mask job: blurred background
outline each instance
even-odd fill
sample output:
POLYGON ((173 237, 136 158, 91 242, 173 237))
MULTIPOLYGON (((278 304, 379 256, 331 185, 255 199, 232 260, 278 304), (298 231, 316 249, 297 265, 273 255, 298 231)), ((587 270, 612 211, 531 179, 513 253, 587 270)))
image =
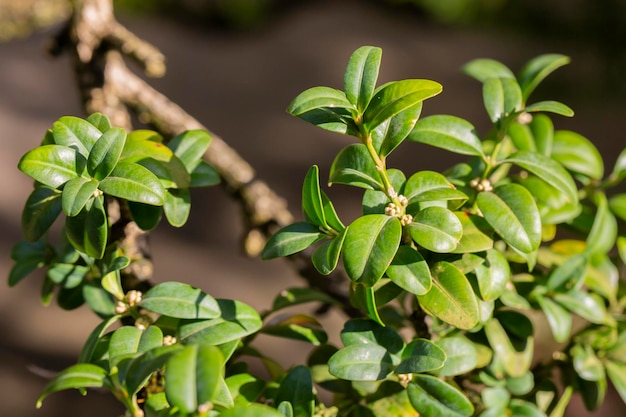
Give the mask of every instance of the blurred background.
MULTIPOLYGON (((285 109, 298 93, 317 84, 341 88, 345 65, 351 52, 363 44, 383 47, 383 59, 379 83, 406 78, 430 78, 443 83, 444 93, 425 103, 423 114, 447 113, 466 118, 484 133, 488 120, 482 105, 480 84, 462 74, 459 67, 473 58, 485 57, 500 60, 515 71, 535 55, 554 52, 569 55, 573 63, 555 72, 533 95, 532 101, 548 98, 565 102, 577 112, 573 120, 555 116, 555 128, 575 130, 594 142, 604 156, 608 172, 626 142, 626 0, 311 0, 116 0, 117 18, 131 30, 160 49, 167 58, 167 75, 149 82, 233 146, 275 191, 286 198, 292 211, 300 217, 300 184, 310 164, 319 164, 323 182, 336 152, 349 143, 345 138, 316 128, 286 114, 285 109)), ((68 58, 49 59, 45 47, 70 12, 68 0, 0 0, 0 231, 0 277, 9 276, 11 246, 20 239, 20 213, 31 188, 31 181, 15 169, 20 156, 38 144, 53 122, 62 115, 84 116, 68 58)), ((86 337, 99 320, 89 311, 66 312, 53 305, 42 307, 38 298, 41 277, 31 276, 10 290, 4 280, 0 285, 0 414, 8 416, 112 417, 122 414, 122 409, 106 395, 91 391, 85 399, 75 391, 51 395, 38 412, 33 406, 49 375, 73 363, 86 337)), ((242 256, 240 248, 241 229, 239 208, 218 187, 193 193, 193 209, 189 223, 179 230, 163 225, 151 235, 157 281, 180 280, 200 287, 216 297, 241 299, 259 309, 269 308, 274 296, 284 288, 301 284, 296 274, 282 261, 263 262, 242 256)), ((458 161, 446 153, 408 143, 403 152, 390 156, 388 165, 406 169, 443 169, 458 161)), ((304 361, 307 349, 296 341, 290 344, 268 338, 259 339, 260 349, 269 346, 285 366, 304 361)), ((335 186, 327 191, 346 223, 357 215, 359 192, 335 186)), ((594 414, 586 413, 580 401, 574 400, 567 415, 571 417, 623 415, 626 409, 611 388, 606 404, 594 414)), ((331 314, 326 320, 331 341, 338 341, 336 320, 331 314)))

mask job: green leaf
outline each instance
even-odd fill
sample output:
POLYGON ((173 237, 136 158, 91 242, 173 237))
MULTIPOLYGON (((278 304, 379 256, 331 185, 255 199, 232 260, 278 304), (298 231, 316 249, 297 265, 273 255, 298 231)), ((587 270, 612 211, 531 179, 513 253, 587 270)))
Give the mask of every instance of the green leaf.
POLYGON ((262 333, 280 337, 307 342, 313 345, 318 346, 327 342, 328 336, 319 322, 313 317, 301 314, 294 314, 296 315, 280 316, 272 320, 262 328, 262 333))
POLYGON ((615 361, 607 361, 605 364, 607 374, 609 378, 616 390, 622 400, 622 401, 626 402, 626 364, 614 362, 615 361))
POLYGON ((468 417, 472 415, 474 411, 473 405, 462 392, 448 384, 448 383, 430 375, 422 375, 418 374, 413 376, 411 383, 407 387, 410 402, 418 413, 425 416, 452 417, 468 417))
POLYGON ((346 98, 346 94, 339 90, 328 87, 320 87, 322 86, 308 89, 298 95, 288 107, 287 112, 295 116, 300 117, 308 112, 322 108, 338 108, 353 109, 355 106, 346 98))
POLYGON ((374 147, 380 156, 388 156, 399 144, 403 142, 414 127, 422 111, 422 103, 420 102, 396 115, 382 123, 375 129, 371 133, 374 147))
POLYGON ((47 232, 58 217, 62 209, 62 195, 60 191, 48 187, 42 186, 35 188, 26 201, 21 220, 22 232, 27 241, 34 242, 40 239, 47 232))
POLYGON ((583 253, 584 254, 575 254, 569 257, 551 273, 546 284, 547 290, 553 290, 561 288, 571 288, 578 285, 579 282, 585 277, 589 262, 589 258, 587 254, 583 253))
POLYGON ((618 217, 626 222, 626 193, 621 194, 617 194, 613 196, 609 199, 609 207, 612 212, 618 217))
POLYGON ((158 370, 162 369, 172 355, 184 348, 179 344, 162 346, 151 349, 147 351, 143 354, 132 359, 128 364, 124 382, 127 390, 131 395, 138 392, 143 386, 151 375, 158 370))
POLYGON ((461 329, 471 329, 478 323, 479 313, 478 304, 470 283, 462 272, 452 264, 444 261, 434 264, 431 268, 432 282, 432 286, 429 292, 418 297, 418 301, 424 310, 443 321, 461 329))
POLYGON ((101 180, 109 175, 117 164, 119 160, 123 150, 126 138, 126 130, 119 128, 110 128, 94 143, 89 154, 87 162, 87 169, 90 175, 97 180, 101 180))
POLYGON ((182 227, 187 222, 191 208, 191 199, 189 189, 168 189, 165 193, 165 201, 163 206, 163 210, 170 225, 177 227, 182 227))
MULTIPOLYGON (((498 318, 494 318, 484 323, 484 330, 490 345, 501 362, 505 372, 512 377, 520 377, 527 373, 532 363, 534 348, 533 336, 519 337, 524 335, 513 335, 517 338, 515 345, 503 325, 507 322, 503 320, 502 324, 498 318)), ((518 329, 510 326, 506 329, 510 332, 512 330, 521 333, 522 328, 518 329)), ((524 317, 519 313, 515 312, 513 317, 519 318, 524 317)), ((521 323, 516 324, 521 325, 521 323)))
POLYGON ((126 162, 120 162, 109 176, 101 181, 99 187, 104 193, 120 198, 131 201, 158 206, 163 206, 165 199, 165 190, 156 176, 146 168, 136 163, 126 162))
POLYGON ((407 227, 412 239, 414 240, 416 244, 434 252, 441 253, 445 253, 453 251, 462 237, 463 227, 456 215, 451 211, 443 207, 431 206, 419 211, 407 227))
POLYGON ((44 145, 31 150, 24 155, 20 160, 18 164, 18 169, 38 182, 43 184, 52 188, 58 188, 68 181, 81 175, 85 168, 86 163, 86 159, 75 150, 68 147, 57 145, 44 145))
POLYGON ((500 62, 492 59, 480 58, 471 61, 463 66, 463 72, 473 78, 481 82, 484 82, 491 78, 510 78, 515 79, 515 76, 509 68, 500 62))
MULTIPOLYGON (((121 360, 134 356, 137 353, 142 353, 154 348, 162 346, 163 336, 161 329, 156 326, 150 326, 144 330, 134 326, 123 326, 114 331, 109 342, 108 354, 109 364, 111 370, 118 365, 122 366, 121 360)), ((119 377, 124 380, 125 373, 119 377)))
POLYGON ((76 249, 94 258, 99 259, 103 257, 106 246, 108 234, 108 223, 106 214, 103 203, 103 197, 101 196, 89 200, 81 212, 73 217, 66 217, 65 226, 65 230, 67 238, 76 249))
POLYGON ((86 276, 90 271, 89 267, 81 265, 59 263, 55 263, 50 266, 47 273, 47 277, 56 284, 60 285, 64 288, 74 288, 81 284, 86 276))
POLYGON ((348 275, 353 282, 360 282, 369 287, 373 286, 382 276, 394 257, 399 245, 402 233, 402 226, 397 218, 384 215, 374 214, 357 218, 348 228, 343 247, 343 264, 348 275))
POLYGON ((572 330, 572 317, 571 313, 549 298, 538 295, 536 297, 537 302, 543 311, 545 315, 555 340, 560 343, 565 342, 569 336, 572 330))
POLYGON ((391 373, 395 367, 388 351, 380 345, 369 343, 346 346, 331 356, 328 362, 329 372, 334 376, 338 378, 354 381, 373 381, 385 379, 391 373))
POLYGON ((165 369, 165 391, 169 404, 187 414, 196 413, 199 407, 204 406, 212 400, 223 377, 224 359, 221 352, 217 347, 208 345, 190 345, 169 357, 165 369))
MULTIPOLYGON (((151 158, 145 158, 137 161, 137 165, 142 166, 152 173, 160 182, 163 188, 184 189, 190 187, 191 177, 184 165, 177 157, 172 154, 170 159, 166 161, 162 161, 151 158)), ((126 159, 123 163, 129 163, 126 159)))
POLYGON ((183 319, 210 319, 219 317, 221 312, 220 307, 215 299, 201 290, 180 282, 162 282, 153 287, 144 294, 140 306, 156 313, 183 319))
POLYGON ((333 229, 338 232, 344 231, 345 227, 339 218, 334 207, 332 203, 326 194, 322 190, 321 194, 324 211, 326 220, 329 226, 333 229))
POLYGON ((84 208, 88 201, 96 196, 99 183, 97 180, 93 180, 82 177, 77 177, 68 181, 63 188, 62 197, 62 208, 65 214, 71 217, 75 216, 84 208))
POLYGON ((402 361, 395 370, 395 374, 415 374, 435 371, 442 368, 446 360, 446 355, 442 348, 429 340, 421 338, 417 338, 410 342, 403 351, 402 356, 402 361))
POLYGON ((588 177, 594 179, 602 179, 604 172, 603 159, 598 150, 588 139, 577 133, 566 130, 559 130, 554 133, 554 138, 551 157, 562 165, 568 170, 588 177))
POLYGON ((519 151, 499 162, 502 163, 512 163, 534 174, 562 192, 566 196, 567 201, 574 204, 578 202, 578 191, 576 185, 568 172, 557 162, 541 154, 535 152, 519 151))
POLYGON ((103 133, 111 128, 111 122, 108 117, 104 114, 96 112, 89 115, 86 120, 93 125, 97 129, 103 133))
POLYGON ((598 324, 605 324, 609 318, 604 301, 598 296, 582 290, 573 289, 565 293, 558 293, 554 294, 554 300, 569 310, 569 311, 578 315, 591 323, 598 324))
POLYGON ((82 363, 73 365, 62 371, 51 380, 46 386, 37 401, 37 408, 41 407, 43 399, 52 393, 63 390, 70 389, 78 389, 102 387, 106 384, 107 373, 104 369, 98 366, 91 364, 82 363))
POLYGON ((353 52, 348 62, 344 75, 344 87, 347 99, 361 112, 365 110, 373 96, 378 76, 382 53, 382 49, 377 47, 367 46, 362 46, 353 52))
MULTIPOLYGON (((385 192, 377 190, 367 190, 363 193, 362 204, 362 208, 363 214, 384 214, 386 208, 391 201, 391 200, 385 192)), ((394 190, 401 190, 406 180, 406 179, 402 171, 395 169, 387 169, 387 175, 394 190)))
POLYGON ((230 394, 236 405, 246 405, 254 403, 260 396, 263 392, 266 386, 265 382, 262 378, 246 373, 241 373, 228 376, 225 380, 227 386, 230 394))
POLYGON ((353 135, 351 136, 359 137, 360 133, 358 128, 352 117, 353 117, 350 109, 338 107, 333 108, 329 107, 318 107, 296 116, 305 121, 318 127, 335 133, 353 135))
POLYGON ((407 79, 388 83, 382 86, 376 91, 363 115, 363 123, 366 130, 370 132, 379 125, 385 121, 407 109, 411 108, 417 104, 442 92, 442 86, 435 81, 419 79, 407 79))
POLYGON ((254 403, 246 406, 237 406, 233 408, 223 411, 218 415, 221 417, 286 417, 276 410, 268 406, 254 403))
POLYGON ((531 151, 533 152, 537 150, 533 135, 530 126, 527 124, 522 124, 514 121, 509 124, 508 128, 507 133, 516 149, 519 150, 531 151))
POLYGON ((168 142, 167 147, 171 149, 179 160, 183 163, 189 173, 191 173, 198 165, 211 143, 213 139, 209 133, 203 130, 188 130, 174 137, 168 142))
POLYGON ((558 68, 569 63, 571 58, 558 54, 543 54, 532 59, 523 67, 518 76, 519 83, 521 87, 524 101, 526 101, 530 95, 541 81, 547 77, 551 73, 558 68))
POLYGON ((341 150, 334 160, 331 166, 329 176, 329 185, 336 184, 344 184, 367 189, 384 190, 384 187, 381 181, 375 165, 365 145, 359 143, 350 145, 341 150))
POLYGON ((621 180, 622 179, 626 178, 626 148, 621 151, 621 152, 618 156, 615 162, 615 164, 612 173, 616 178, 621 180))
POLYGON ((592 348, 589 346, 582 346, 576 343, 570 350, 573 360, 573 365, 576 372, 582 379, 589 381, 597 381, 605 378, 605 371, 603 363, 596 355, 592 348))
POLYGON ((250 306, 242 302, 235 300, 216 299, 222 315, 218 318, 205 320, 185 320, 181 321, 178 331, 179 340, 184 344, 203 343, 218 345, 226 343, 241 338, 258 331, 262 326, 262 321, 256 310, 250 306))
POLYGON ((319 245, 313 252, 311 256, 311 260, 315 268, 323 275, 328 275, 336 269, 345 239, 346 234, 348 229, 346 227, 339 235, 319 245))
POLYGON ((474 125, 465 120, 454 116, 444 115, 434 115, 422 119, 417 122, 412 132, 409 134, 408 139, 413 141, 422 143, 447 150, 454 153, 465 155, 471 155, 484 157, 481 142, 475 131, 474 125))
POLYGON ((614 247, 618 234, 618 224, 616 219, 609 208, 607 199, 605 193, 597 193, 596 197, 597 209, 596 215, 594 219, 593 225, 586 240, 586 246, 585 251, 590 254, 606 254, 614 247))
POLYGON ((93 146, 103 133, 90 122, 74 116, 65 116, 60 118, 53 124, 52 131, 55 144, 73 148, 85 158, 87 158, 93 146))
POLYGON ((357 318, 346 321, 340 335, 342 342, 345 346, 371 343, 379 345, 383 347, 391 354, 395 356, 399 355, 404 347, 404 341, 397 331, 390 327, 383 326, 373 320, 357 318))
POLYGON ((493 241, 492 239, 493 231, 484 218, 477 215, 470 214, 466 212, 454 212, 463 227, 463 234, 455 249, 451 253, 473 253, 485 251, 493 248, 493 241))
POLYGON ((310 369, 305 366, 300 365, 292 368, 281 382, 276 395, 275 403, 280 403, 284 401, 290 403, 293 409, 293 417, 310 417, 313 415, 314 407, 313 383, 310 369))
POLYGON ((493 192, 480 192, 476 198, 476 202, 485 219, 502 238, 506 242, 511 246, 524 253, 531 253, 537 249, 541 242, 541 222, 539 213, 533 197, 524 187, 517 184, 506 184, 495 188, 493 192))
POLYGON ((325 292, 324 292, 310 288, 292 288, 281 291, 275 298, 272 305, 272 311, 275 312, 281 309, 309 302, 319 302, 333 304, 337 303, 337 301, 325 292))
POLYGON ((465 374, 473 370, 478 363, 478 353, 473 343, 463 335, 458 335, 441 338, 434 343, 442 349, 446 357, 445 362, 442 367, 434 372, 437 376, 453 376, 465 374))
POLYGON ((319 180, 319 169, 317 165, 313 165, 306 174, 302 188, 302 206, 304 213, 305 219, 309 222, 321 227, 327 228, 329 227, 326 221, 323 205, 319 180))
POLYGON ((549 116, 542 114, 535 114, 533 117, 529 125, 532 133, 536 151, 545 156, 550 156, 552 147, 554 132, 554 126, 549 116))
POLYGON ((160 222, 162 217, 162 207, 146 204, 129 201, 128 204, 129 210, 134 221, 140 229, 146 231, 151 230, 157 226, 160 222))
POLYGON ((201 161, 193 170, 190 174, 190 180, 189 187, 206 187, 215 185, 219 184, 221 180, 219 174, 215 168, 209 164, 203 161, 201 161))
MULTIPOLYGON (((105 334, 106 330, 120 319, 120 316, 115 315, 103 321, 95 327, 88 337, 81 350, 78 360, 79 363, 93 362, 94 359, 99 359, 99 357, 93 357, 98 348, 99 343, 105 334)), ((108 341, 107 343, 107 351, 108 349, 108 341)))
POLYGON ((564 104, 557 101, 540 101, 527 106, 523 110, 530 113, 535 112, 549 112, 568 117, 572 117, 574 115, 574 111, 568 106, 564 104))
POLYGON ((408 246, 401 245, 398 249, 386 273, 393 282, 400 287, 409 292, 416 295, 422 295, 428 292, 431 287, 431 277, 429 268, 427 263, 419 252, 408 246))
POLYGON ((502 253, 494 249, 490 249, 486 251, 485 262, 476 267, 474 271, 476 275, 481 297, 485 301, 492 301, 498 299, 504 292, 510 281, 511 275, 510 267, 508 261, 502 253))
POLYGON ((92 282, 85 282, 82 288, 83 298, 90 309, 100 318, 105 319, 115 315, 115 309, 116 299, 108 292, 99 285, 92 282))
POLYGON ((320 232, 319 227, 310 223, 304 222, 297 222, 282 228, 269 238, 262 252, 261 258, 265 260, 286 256, 296 253, 305 249, 327 236, 324 233, 320 232))
POLYGON ((519 85, 515 79, 509 78, 489 78, 483 82, 483 98, 484 104, 492 122, 496 122, 521 109, 522 101, 522 94, 519 85))
POLYGON ((404 186, 403 193, 408 200, 407 212, 414 214, 418 212, 419 208, 423 208, 431 203, 436 201, 443 202, 442 207, 446 206, 445 202, 452 200, 458 200, 460 204, 468 198, 464 193, 456 189, 452 183, 443 175, 434 171, 421 171, 412 175, 406 182, 404 186))

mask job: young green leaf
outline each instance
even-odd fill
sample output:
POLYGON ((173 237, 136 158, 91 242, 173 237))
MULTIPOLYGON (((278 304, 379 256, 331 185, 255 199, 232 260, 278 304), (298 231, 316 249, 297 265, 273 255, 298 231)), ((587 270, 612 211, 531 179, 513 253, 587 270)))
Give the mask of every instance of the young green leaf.
POLYGON ((525 188, 517 184, 506 184, 496 188, 491 192, 482 192, 477 195, 476 202, 486 220, 506 243, 524 253, 531 253, 539 247, 541 240, 541 224, 539 212, 532 196, 525 188))
POLYGON ((74 116, 63 116, 53 123, 52 132, 55 144, 73 148, 85 158, 87 158, 93 146, 101 136, 103 132, 101 131, 88 121, 74 116))
POLYGON ((412 223, 407 226, 410 235, 417 245, 438 253, 445 253, 453 251, 462 237, 463 227, 456 215, 451 211, 445 208, 436 206, 431 206, 419 211, 415 216, 412 223))
POLYGON ((235 300, 216 299, 221 313, 220 317, 214 319, 182 320, 178 329, 179 340, 184 344, 205 343, 213 345, 220 345, 231 341, 236 340, 258 331, 262 326, 262 321, 257 311, 250 306, 242 302, 235 300))
POLYGON ((417 374, 413 376, 412 382, 408 384, 407 389, 409 400, 419 415, 445 417, 470 417, 474 412, 474 408, 472 404, 462 392, 448 384, 448 383, 433 376, 417 374))
POLYGON ((327 236, 320 231, 318 226, 305 222, 297 222, 282 228, 269 238, 262 252, 261 258, 265 260, 286 256, 296 253, 305 249, 327 236))
POLYGON ((408 135, 407 139, 413 141, 422 143, 447 150, 454 153, 465 155, 472 155, 485 158, 481 142, 475 131, 474 125, 465 120, 455 116, 443 115, 434 115, 422 119, 417 122, 412 132, 408 135))
POLYGON ((427 263, 419 252, 408 246, 401 245, 398 249, 386 273, 393 282, 400 287, 409 292, 416 295, 422 295, 428 292, 431 287, 431 279, 430 270, 427 263))
POLYGON ((38 182, 52 188, 58 188, 71 179, 76 178, 82 174, 85 168, 86 163, 86 159, 74 149, 68 147, 57 145, 44 145, 31 150, 24 155, 20 160, 18 164, 18 169, 38 182))
POLYGON ((168 189, 165 194, 166 198, 163 207, 163 211, 170 225, 177 227, 182 227, 187 222, 191 208, 191 199, 189 189, 168 189))
POLYGON ((275 403, 288 402, 293 407, 293 417, 309 417, 313 415, 314 407, 314 388, 310 368, 300 365, 292 368, 281 382, 276 395, 275 403))
POLYGON ((566 56, 558 54, 545 54, 534 58, 527 63, 522 69, 517 77, 522 90, 523 97, 524 103, 540 82, 556 69, 570 62, 570 58, 566 56))
POLYGON ((323 205, 319 180, 319 169, 317 165, 313 165, 308 171, 305 177, 302 188, 302 206, 306 220, 320 227, 328 229, 329 227, 326 221, 323 205))
POLYGON ((355 282, 360 282, 369 287, 373 286, 382 276, 394 257, 401 239, 402 229, 400 222, 396 217, 375 214, 358 217, 348 228, 343 247, 343 264, 350 279, 355 282))
POLYGON ((165 190, 155 175, 146 168, 136 163, 124 162, 120 162, 109 176, 101 181, 99 187, 104 193, 120 198, 136 202, 158 206, 163 206, 165 199, 165 190))
MULTIPOLYGON (((524 337, 520 337, 524 328, 518 329, 510 326, 506 329, 502 326, 506 322, 501 323, 499 319, 494 318, 484 323, 484 330, 488 340, 495 354, 502 364, 504 370, 510 377, 518 377, 522 376, 528 372, 532 363, 534 348, 533 338, 531 329, 531 335, 524 337), (513 334, 516 343, 513 343, 509 334, 511 330, 519 332, 520 335, 513 334)), ((518 316, 511 316, 519 321, 519 317, 525 317, 518 313, 514 313, 518 316)), ((514 327, 517 324, 519 327, 522 323, 513 323, 514 327)))
POLYGON ((107 374, 106 370, 93 364, 82 363, 73 365, 62 371, 51 380, 46 386, 37 401, 36 408, 40 408, 44 399, 50 394, 61 390, 72 389, 97 388, 102 387, 106 384, 107 374))
POLYGON ((126 138, 126 130, 119 128, 110 128, 94 143, 89 153, 87 164, 87 169, 90 175, 97 180, 101 180, 108 176, 113 170, 119 160, 123 150, 126 138))
POLYGON ((618 224, 616 219, 609 208, 607 198, 604 193, 597 193, 596 198, 597 210, 592 227, 586 240, 586 252, 590 254, 604 254, 609 252, 615 245, 618 234, 618 224))
POLYGON ((412 79, 390 82, 382 86, 376 91, 363 115, 363 123, 366 130, 370 132, 380 124, 403 111, 413 107, 417 104, 442 92, 442 86, 438 83, 430 80, 412 79))
POLYGON ((75 216, 84 208, 88 201, 94 197, 98 188, 99 183, 98 181, 82 177, 77 177, 68 181, 63 188, 62 197, 62 208, 65 214, 71 217, 75 216))
POLYGON ((426 339, 420 338, 416 338, 406 346, 402 353, 402 360, 395 370, 395 374, 415 374, 435 371, 442 368, 446 360, 446 354, 438 345, 426 339))
POLYGON ((429 292, 423 295, 417 296, 420 304, 425 311, 443 321, 461 329, 470 329, 478 323, 479 313, 478 304, 470 283, 467 278, 460 270, 450 263, 441 261, 431 267, 432 282, 432 286, 429 292))
POLYGON ((329 176, 329 185, 336 184, 344 184, 367 189, 384 190, 384 187, 381 181, 375 165, 365 145, 361 144, 352 144, 341 150, 334 160, 331 166, 329 176))
POLYGON ((592 179, 600 180, 604 175, 604 169, 602 157, 598 150, 588 139, 577 133, 566 130, 559 130, 554 133, 552 151, 550 156, 568 170, 575 173, 583 175, 592 179))
POLYGON ((304 91, 297 96, 288 107, 287 112, 294 116, 300 117, 308 112, 322 108, 337 108, 354 109, 355 107, 346 97, 345 93, 339 90, 328 87, 314 87, 304 91))
POLYGON ((377 47, 367 46, 363 46, 354 51, 349 60, 344 75, 344 87, 347 99, 361 112, 365 110, 373 96, 378 76, 382 53, 382 49, 377 47))
POLYGON ((140 306, 156 313, 183 319, 210 319, 220 317, 221 311, 218 302, 212 297, 201 290, 193 287, 187 284, 176 282, 163 282, 153 287, 143 295, 140 306))
POLYGON ((500 62, 493 59, 482 58, 478 59, 475 59, 464 65, 462 69, 464 73, 477 80, 482 83, 491 78, 508 78, 515 79, 514 73, 506 66, 500 62))
POLYGON ((176 136, 169 141, 167 145, 173 151, 177 158, 181 160, 188 172, 192 172, 199 163, 210 145, 213 138, 207 131, 201 130, 188 130, 176 136))
POLYGON ((626 148, 621 151, 616 160, 612 173, 618 180, 626 178, 626 148))
POLYGON ((220 350, 216 346, 203 345, 190 345, 172 355, 168 360, 165 369, 165 392, 169 403, 184 413, 188 414, 197 413, 199 408, 211 402, 216 392, 224 373, 224 359, 220 350))
POLYGON ((571 117, 574 115, 574 111, 568 106, 564 104, 557 101, 540 101, 526 106, 523 110, 529 113, 538 112, 548 112, 560 115, 567 117, 571 117))
POLYGON ((330 240, 327 241, 318 246, 313 252, 311 256, 311 260, 315 268, 324 275, 328 275, 336 269, 346 236, 347 228, 345 228, 340 234, 330 240))
POLYGON ((34 242, 40 239, 47 232, 58 217, 62 209, 62 196, 61 192, 55 189, 44 186, 40 186, 35 188, 28 198, 24 207, 21 220, 22 232, 27 241, 34 242))
MULTIPOLYGON (((105 333, 108 329, 111 326, 119 320, 121 316, 115 315, 103 321, 95 327, 88 337, 81 350, 78 360, 79 363, 85 363, 92 362, 96 359, 101 359, 98 357, 93 358, 98 349, 99 342, 105 337, 105 333)), ((106 343, 108 350, 108 339, 106 343)))
POLYGON ((507 78, 488 78, 483 85, 483 99, 486 110, 490 117, 491 121, 495 123, 520 109, 522 104, 522 94, 519 85, 515 79, 507 78))

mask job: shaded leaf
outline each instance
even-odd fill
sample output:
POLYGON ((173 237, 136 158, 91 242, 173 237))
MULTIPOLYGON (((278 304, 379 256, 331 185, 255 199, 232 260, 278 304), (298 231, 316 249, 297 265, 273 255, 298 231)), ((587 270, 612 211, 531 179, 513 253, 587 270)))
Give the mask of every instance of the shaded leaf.
POLYGON ((330 240, 323 243, 314 250, 311 256, 311 260, 315 268, 322 274, 327 275, 334 271, 337 266, 347 231, 347 227, 338 235, 330 240))
POLYGON ((474 411, 473 405, 465 396, 462 392, 443 381, 433 376, 419 374, 414 376, 412 382, 407 386, 407 390, 411 404, 420 415, 429 416, 452 417, 468 417, 472 415, 474 411))
POLYGON ((67 389, 77 389, 103 387, 106 383, 107 373, 103 368, 92 364, 83 363, 73 365, 62 371, 51 380, 46 386, 37 401, 37 408, 41 407, 43 399, 52 393, 67 389))
POLYGON ((380 156, 388 156, 398 145, 404 141, 415 125, 422 111, 422 104, 421 102, 401 112, 382 123, 378 127, 371 132, 374 147, 380 156))
POLYGON ((310 223, 304 222, 297 222, 282 228, 269 238, 262 252, 261 258, 266 260, 289 255, 296 253, 305 249, 327 236, 324 233, 320 232, 319 227, 310 223))
POLYGON ((493 230, 485 220, 483 217, 463 212, 454 212, 463 227, 463 234, 452 253, 472 253, 485 251, 491 249, 493 246, 493 230))
POLYGON ((43 186, 35 188, 28 198, 23 209, 21 221, 22 231, 25 239, 31 242, 37 241, 47 232, 58 217, 62 209, 62 195, 59 191, 48 187, 43 186))
POLYGON ((523 94, 523 100, 526 101, 527 99, 537 86, 543 80, 551 73, 558 68, 569 63, 571 58, 558 54, 545 54, 536 57, 527 62, 521 70, 518 76, 518 78, 523 94))
POLYGON ((564 104, 557 101, 540 101, 527 106, 523 110, 530 113, 535 112, 548 112, 568 117, 572 117, 574 115, 574 111, 568 106, 564 104))
POLYGON ((287 112, 295 116, 299 116, 313 110, 320 108, 343 108, 350 109, 355 107, 347 98, 343 91, 327 87, 314 87, 304 91, 297 96, 288 107, 287 112))
POLYGON ((263 327, 262 332, 271 335, 301 341, 308 342, 316 346, 326 343, 329 338, 320 323, 313 317, 301 314, 295 315, 283 316, 273 319, 263 327))
POLYGON ((365 145, 359 143, 350 145, 341 150, 332 163, 329 174, 329 185, 336 184, 344 184, 367 189, 384 190, 384 186, 382 184, 374 163, 365 145))
POLYGON ((306 220, 320 227, 328 228, 328 224, 326 222, 319 181, 319 169, 317 165, 313 165, 306 174, 302 188, 302 206, 306 220))
POLYGON ((290 370, 281 382, 277 392, 275 402, 277 403, 288 402, 293 407, 293 417, 309 417, 313 415, 314 407, 313 383, 310 369, 305 366, 299 365, 290 370))
POLYGON ((310 288, 291 288, 282 291, 277 295, 273 302, 272 307, 273 312, 277 311, 281 309, 309 302, 320 302, 333 304, 337 302, 336 300, 326 293, 321 291, 310 288))
POLYGON ((62 209, 66 215, 72 217, 77 215, 85 206, 88 200, 95 197, 97 195, 96 191, 99 185, 98 181, 89 179, 82 177, 77 177, 68 181, 63 188, 62 197, 62 209))

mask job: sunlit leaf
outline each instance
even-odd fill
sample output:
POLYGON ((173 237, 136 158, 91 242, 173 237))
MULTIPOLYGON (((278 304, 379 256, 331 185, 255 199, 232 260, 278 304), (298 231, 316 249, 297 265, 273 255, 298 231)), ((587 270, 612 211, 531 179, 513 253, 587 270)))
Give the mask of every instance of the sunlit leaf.
POLYGON ((377 47, 367 46, 363 46, 353 52, 348 62, 344 75, 344 86, 347 99, 361 112, 365 110, 373 96, 378 76, 382 53, 382 49, 377 47))
POLYGON ((44 145, 31 150, 24 155, 20 160, 18 164, 18 169, 24 173, 37 181, 52 188, 57 188, 64 184, 68 181, 81 175, 85 169, 86 163, 86 159, 73 148, 57 145, 44 145))
POLYGON ((110 128, 94 143, 89 153, 87 164, 87 169, 90 175, 97 180, 101 180, 108 176, 113 170, 119 160, 123 150, 126 138, 126 130, 119 128, 110 128))
POLYGON ((601 179, 604 174, 604 168, 602 156, 596 147, 585 137, 575 132, 567 130, 557 130, 554 135, 551 157, 570 171, 581 174, 593 179, 601 179))
POLYGON ((463 335, 440 338, 435 343, 445 352, 446 358, 442 368, 436 370, 434 373, 439 376, 452 376, 466 374, 475 368, 478 362, 478 354, 474 344, 463 335))
POLYGON ((212 137, 206 130, 188 130, 174 137, 168 142, 167 147, 171 149, 179 160, 183 163, 189 173, 191 173, 198 165, 212 141, 212 137))
POLYGON ((146 168, 136 163, 120 162, 109 176, 101 181, 99 187, 104 193, 131 201, 158 206, 163 206, 165 199, 165 191, 163 187, 156 176, 146 168))
POLYGON ((474 59, 463 66, 463 72, 468 75, 481 82, 485 82, 487 79, 494 78, 510 78, 515 79, 515 75, 507 66, 496 60, 485 58, 480 58, 478 59, 474 59))
POLYGON ((427 263, 419 252, 408 246, 399 246, 399 248, 386 272, 387 276, 397 285, 407 291, 416 295, 421 295, 427 293, 431 287, 431 277, 429 268, 427 263))
POLYGON ((106 382, 107 374, 106 370, 93 364, 82 363, 73 365, 62 371, 51 380, 46 386, 37 401, 37 408, 41 407, 43 399, 52 393, 67 389, 74 389, 95 388, 104 386, 106 382))
POLYGON ((309 417, 313 415, 314 407, 313 383, 310 368, 300 365, 292 368, 281 382, 276 395, 276 403, 287 402, 293 407, 293 417, 309 417))
POLYGON ((441 347, 427 339, 417 338, 408 344, 403 351, 402 356, 402 361, 395 370, 395 374, 415 374, 435 371, 442 368, 447 358, 446 354, 441 347))
POLYGON ((163 314, 172 317, 186 319, 210 319, 219 317, 221 312, 218 302, 212 297, 201 290, 193 287, 187 284, 172 281, 160 283, 153 287, 144 294, 140 305, 145 308, 159 314, 163 314))
POLYGON ((508 78, 490 78, 484 81, 483 86, 483 98, 484 104, 492 122, 496 122, 516 111, 520 109, 522 102, 522 94, 519 85, 515 79, 508 78))
POLYGON ((455 249, 462 236, 463 231, 463 227, 460 221, 452 211, 442 207, 432 206, 419 211, 408 226, 408 230, 412 238, 416 244, 431 251, 441 253, 450 252, 455 249))
POLYGON ((528 100, 527 99, 537 86, 542 81, 551 73, 558 68, 569 63, 570 62, 570 58, 564 55, 556 54, 545 54, 536 57, 527 62, 520 72, 518 78, 523 94, 524 101, 528 100))
POLYGON ((328 364, 330 373, 339 378, 354 381, 374 381, 384 379, 392 372, 395 367, 388 351, 383 347, 379 345, 371 343, 349 345, 343 348, 330 357, 328 364))
POLYGON ((102 132, 87 120, 72 116, 63 116, 53 123, 52 134, 54 138, 54 142, 58 145, 69 147, 74 149, 86 159, 95 142, 101 137, 102 132))
POLYGON ((329 184, 344 184, 367 189, 382 190, 384 189, 375 165, 364 144, 352 144, 341 150, 332 163, 329 174, 329 184))
POLYGON ((328 224, 326 222, 319 181, 319 168, 314 164, 308 171, 305 177, 302 188, 302 206, 305 217, 308 221, 318 226, 328 228, 328 224))
POLYGON ((312 110, 323 108, 343 108, 350 109, 356 107, 346 98, 346 94, 339 90, 328 87, 314 87, 304 91, 297 96, 288 107, 287 112, 298 117, 312 110))
POLYGON ((474 125, 465 120, 455 116, 443 115, 434 115, 422 119, 417 122, 413 130, 408 137, 409 140, 426 144, 447 150, 451 152, 465 155, 484 156, 481 142, 475 131, 474 125))

